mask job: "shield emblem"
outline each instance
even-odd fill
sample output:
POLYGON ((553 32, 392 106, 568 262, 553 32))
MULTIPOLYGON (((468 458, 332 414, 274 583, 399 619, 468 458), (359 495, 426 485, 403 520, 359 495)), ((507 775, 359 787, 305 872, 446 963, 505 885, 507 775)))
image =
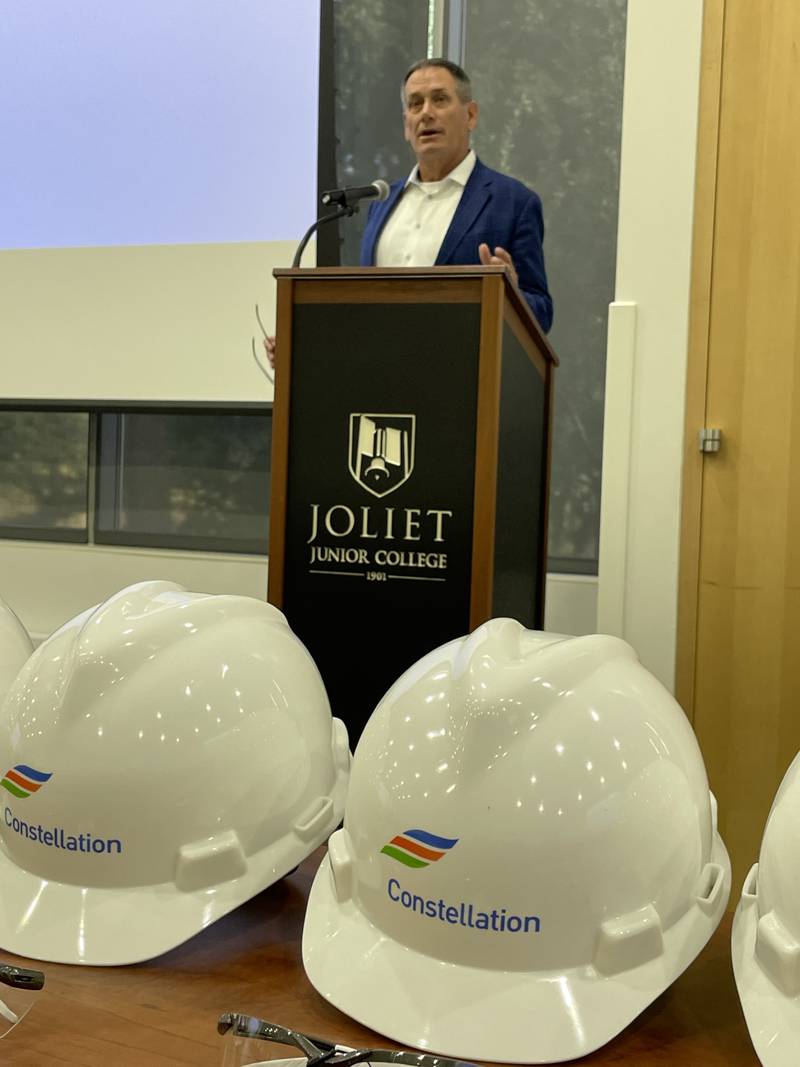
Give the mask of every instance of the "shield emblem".
POLYGON ((376 497, 383 497, 395 490, 407 480, 412 472, 414 464, 415 430, 416 416, 409 414, 374 414, 354 413, 350 415, 349 440, 349 470, 358 484, 376 497))

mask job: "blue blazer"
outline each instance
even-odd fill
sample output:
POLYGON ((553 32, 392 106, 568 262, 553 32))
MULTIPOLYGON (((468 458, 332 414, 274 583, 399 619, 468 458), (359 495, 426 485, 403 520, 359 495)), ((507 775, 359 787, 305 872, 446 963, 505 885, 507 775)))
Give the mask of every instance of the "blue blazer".
MULTIPOLYGON (((436 259, 436 265, 470 265, 479 263, 478 246, 485 241, 491 250, 500 245, 510 253, 519 276, 519 287, 544 331, 550 330, 553 315, 552 302, 548 289, 543 252, 543 218, 540 198, 519 181, 492 170, 477 160, 436 259)), ((360 262, 361 266, 374 266, 378 239, 387 220, 403 194, 406 179, 391 183, 389 196, 385 202, 372 203, 362 240, 360 262)))

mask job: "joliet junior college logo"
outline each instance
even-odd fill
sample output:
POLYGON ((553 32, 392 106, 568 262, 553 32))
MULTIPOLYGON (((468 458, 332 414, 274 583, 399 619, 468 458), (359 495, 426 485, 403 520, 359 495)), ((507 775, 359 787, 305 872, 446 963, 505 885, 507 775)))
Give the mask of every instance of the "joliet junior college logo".
POLYGON ((412 472, 414 464, 415 432, 416 417, 411 414, 376 414, 352 413, 350 417, 349 440, 349 470, 359 485, 378 498, 383 497, 394 491, 408 479, 412 472))

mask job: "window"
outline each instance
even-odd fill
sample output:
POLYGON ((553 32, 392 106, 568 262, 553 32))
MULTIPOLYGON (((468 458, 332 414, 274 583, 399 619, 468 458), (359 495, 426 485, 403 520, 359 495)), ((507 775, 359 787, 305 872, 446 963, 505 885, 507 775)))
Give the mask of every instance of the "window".
POLYGON ((546 265, 556 313, 550 339, 561 360, 556 374, 549 535, 549 571, 596 574, 598 561, 606 338, 608 304, 614 299, 619 173, 627 0, 609 0, 601 5, 554 0, 466 0, 464 62, 482 109, 473 142, 484 163, 517 177, 541 195, 544 209, 546 265))
MULTIPOLYGON (((439 50, 466 67, 482 110, 473 143, 485 164, 517 177, 539 193, 544 203, 546 263, 556 311, 551 340, 561 360, 556 379, 549 533, 549 571, 596 574, 598 558, 607 311, 614 294, 619 170, 627 0, 610 0, 606 3, 565 3, 559 0, 452 0, 399 4, 394 0, 336 0, 333 5, 335 110, 330 121, 334 123, 338 183, 361 185, 379 177, 394 179, 405 177, 414 162, 402 135, 399 83, 410 62, 439 50), (448 27, 442 47, 435 42, 435 24, 448 27)), ((357 264, 363 218, 341 224, 341 263, 357 264)))
POLYGON ((268 549, 271 429, 271 419, 267 414, 171 413, 103 414, 100 421, 95 539, 98 543, 187 547, 214 550, 266 553, 268 549))
POLYGON ((88 535, 89 416, 87 412, 0 410, 0 536, 86 542, 88 535))
POLYGON ((247 410, 161 410, 152 408, 132 411, 86 410, 0 410, 0 537, 266 554, 268 550, 272 405, 263 404, 247 410))
MULTIPOLYGON (((428 0, 337 0, 333 6, 333 32, 334 56, 336 173, 338 185, 366 185, 378 178, 391 180, 408 175, 414 160, 403 137, 400 83, 410 63, 426 54, 429 10, 428 0)), ((353 265, 359 263, 359 247, 368 208, 362 205, 361 213, 340 226, 341 242, 340 262, 353 265)))

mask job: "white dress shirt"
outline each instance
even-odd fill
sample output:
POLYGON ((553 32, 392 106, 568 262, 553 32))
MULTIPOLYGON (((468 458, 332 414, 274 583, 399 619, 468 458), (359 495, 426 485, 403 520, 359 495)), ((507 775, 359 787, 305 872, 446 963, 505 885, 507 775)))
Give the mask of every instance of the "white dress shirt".
POLYGON ((467 155, 444 179, 434 182, 420 182, 418 165, 412 170, 399 203, 392 212, 381 233, 376 252, 375 262, 377 266, 394 266, 413 267, 434 265, 446 233, 452 221, 467 182, 475 165, 476 157, 474 150, 470 150, 467 155))

